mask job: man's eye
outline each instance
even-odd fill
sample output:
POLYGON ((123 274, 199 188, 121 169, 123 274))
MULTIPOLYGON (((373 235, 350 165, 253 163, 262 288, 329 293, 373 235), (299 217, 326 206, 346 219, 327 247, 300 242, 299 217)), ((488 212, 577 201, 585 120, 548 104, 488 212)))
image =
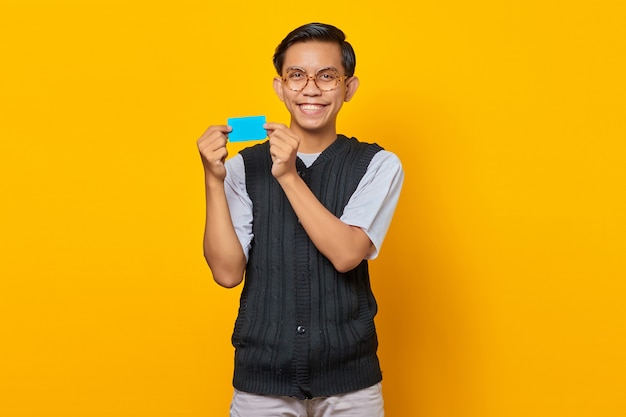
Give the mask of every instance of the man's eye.
POLYGON ((305 77, 305 75, 303 73, 299 72, 293 72, 289 74, 288 77, 292 79, 299 79, 305 77))
POLYGON ((331 81, 337 78, 337 76, 335 73, 329 72, 324 72, 319 74, 318 75, 318 79, 325 81, 331 81))

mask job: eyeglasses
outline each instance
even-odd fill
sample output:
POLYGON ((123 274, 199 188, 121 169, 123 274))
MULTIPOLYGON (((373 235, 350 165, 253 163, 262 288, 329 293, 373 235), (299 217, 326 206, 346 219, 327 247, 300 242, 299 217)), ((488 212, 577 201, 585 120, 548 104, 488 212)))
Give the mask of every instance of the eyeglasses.
POLYGON ((290 68, 282 78, 283 84, 287 86, 290 90, 298 92, 302 91, 308 84, 309 80, 313 80, 317 88, 322 91, 330 91, 336 89, 341 81, 350 77, 346 76, 340 76, 334 68, 323 68, 317 71, 314 76, 307 75, 304 69, 298 68, 290 68))

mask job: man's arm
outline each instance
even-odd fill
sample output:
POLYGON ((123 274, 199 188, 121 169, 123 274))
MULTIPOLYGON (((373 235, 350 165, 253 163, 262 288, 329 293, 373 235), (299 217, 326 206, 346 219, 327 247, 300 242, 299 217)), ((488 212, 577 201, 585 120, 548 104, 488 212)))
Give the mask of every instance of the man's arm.
POLYGON ((214 279, 218 284, 229 288, 234 287, 242 282, 246 261, 244 253, 233 226, 224 188, 224 181, 226 174, 224 163, 228 154, 226 148, 227 134, 231 129, 227 126, 211 126, 198 140, 197 144, 202 158, 205 176, 206 206, 206 218, 203 245, 205 258, 212 272, 214 279))
POLYGON ((349 225, 343 222, 323 206, 300 177, 296 174, 282 176, 279 181, 302 226, 318 250, 327 257, 339 272, 348 272, 360 264, 360 263, 373 248, 372 243, 366 233, 359 227, 349 225))
POLYGON ((358 265, 372 249, 372 243, 367 235, 361 228, 349 225, 343 222, 328 210, 317 198, 296 172, 295 160, 298 146, 298 139, 284 126, 271 124, 270 143, 270 152, 273 160, 272 173, 278 181, 286 195, 300 222, 311 240, 319 251, 330 260, 334 267, 340 272, 350 271, 358 265))

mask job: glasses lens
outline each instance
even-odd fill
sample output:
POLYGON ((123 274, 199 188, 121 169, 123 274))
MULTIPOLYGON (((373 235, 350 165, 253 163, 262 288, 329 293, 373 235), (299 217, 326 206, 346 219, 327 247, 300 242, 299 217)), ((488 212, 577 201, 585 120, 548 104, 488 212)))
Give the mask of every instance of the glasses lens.
POLYGON ((328 91, 336 88, 340 78, 339 75, 336 71, 329 69, 325 69, 327 70, 323 70, 316 74, 316 83, 319 88, 324 91, 328 91))
POLYGON ((307 75, 303 71, 297 70, 292 70, 287 73, 284 79, 285 83, 286 83, 287 87, 293 90, 298 91, 304 88, 307 82, 307 75))

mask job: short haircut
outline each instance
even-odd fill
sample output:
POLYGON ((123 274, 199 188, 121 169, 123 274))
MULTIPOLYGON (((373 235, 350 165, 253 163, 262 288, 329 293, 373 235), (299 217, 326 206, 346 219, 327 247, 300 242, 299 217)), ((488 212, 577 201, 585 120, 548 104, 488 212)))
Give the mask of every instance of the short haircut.
POLYGON ((288 48, 297 43, 312 41, 331 42, 339 45, 342 53, 342 62, 346 75, 350 77, 354 75, 356 64, 356 56, 351 44, 346 41, 344 32, 336 27, 328 24, 318 23, 310 23, 299 27, 290 32, 277 47, 273 59, 273 63, 278 75, 282 75, 282 72, 285 54, 288 48))

